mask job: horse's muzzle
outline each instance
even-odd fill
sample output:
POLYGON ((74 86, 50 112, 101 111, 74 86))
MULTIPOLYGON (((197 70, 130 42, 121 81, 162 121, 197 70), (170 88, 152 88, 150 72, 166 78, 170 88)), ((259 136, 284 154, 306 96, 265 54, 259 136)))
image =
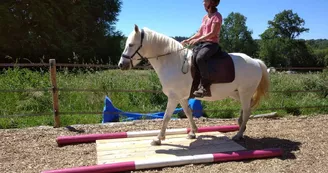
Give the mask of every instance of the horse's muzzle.
POLYGON ((128 70, 130 67, 130 63, 119 63, 118 66, 121 70, 128 70))

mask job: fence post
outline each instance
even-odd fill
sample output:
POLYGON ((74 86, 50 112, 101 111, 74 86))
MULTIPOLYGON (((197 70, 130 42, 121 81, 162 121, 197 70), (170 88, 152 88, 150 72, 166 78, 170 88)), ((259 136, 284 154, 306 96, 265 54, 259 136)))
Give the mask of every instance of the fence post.
POLYGON ((56 63, 55 59, 51 59, 49 60, 50 70, 50 78, 52 86, 52 93, 53 103, 54 121, 54 127, 56 128, 60 127, 59 107, 58 100, 58 91, 56 79, 56 63))

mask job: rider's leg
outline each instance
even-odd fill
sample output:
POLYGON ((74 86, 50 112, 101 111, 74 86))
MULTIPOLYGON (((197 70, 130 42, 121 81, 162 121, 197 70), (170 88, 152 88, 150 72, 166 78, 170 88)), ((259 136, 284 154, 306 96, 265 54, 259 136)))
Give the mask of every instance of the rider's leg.
POLYGON ((196 45, 193 49, 193 56, 192 60, 193 62, 192 63, 194 64, 195 68, 196 75, 199 75, 200 71, 199 73, 199 70, 198 66, 197 63, 196 59, 197 61, 197 56, 199 52, 199 51, 202 47, 202 44, 200 43, 196 45))
POLYGON ((194 93, 195 96, 198 97, 202 97, 206 96, 210 97, 211 96, 210 87, 211 83, 208 69, 208 65, 207 63, 210 58, 217 52, 219 48, 218 44, 214 43, 205 43, 199 51, 196 57, 196 62, 200 72, 201 77, 201 81, 200 88, 196 91, 194 93))

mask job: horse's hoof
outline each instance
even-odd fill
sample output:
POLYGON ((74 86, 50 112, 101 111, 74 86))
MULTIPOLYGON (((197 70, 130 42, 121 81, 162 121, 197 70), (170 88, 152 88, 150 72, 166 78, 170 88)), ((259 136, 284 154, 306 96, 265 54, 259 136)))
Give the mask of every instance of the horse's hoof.
POLYGON ((155 139, 157 140, 153 140, 151 143, 152 146, 157 146, 161 145, 161 140, 155 139))
POLYGON ((159 136, 159 138, 158 136, 159 140, 165 140, 167 138, 164 136, 159 136))
POLYGON ((243 137, 237 134, 238 135, 236 135, 231 139, 235 141, 240 141, 243 137))
POLYGON ((244 132, 245 132, 247 127, 246 125, 243 131, 244 132))
POLYGON ((187 139, 196 139, 196 135, 194 134, 188 134, 187 139))

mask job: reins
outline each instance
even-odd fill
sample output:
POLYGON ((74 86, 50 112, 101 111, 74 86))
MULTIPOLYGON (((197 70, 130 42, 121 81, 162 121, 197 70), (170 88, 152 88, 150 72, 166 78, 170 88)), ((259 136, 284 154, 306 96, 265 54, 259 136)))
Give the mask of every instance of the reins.
MULTIPOLYGON (((183 50, 187 49, 187 47, 185 47, 176 51, 170 52, 163 54, 152 57, 145 57, 140 54, 139 51, 142 48, 143 44, 144 35, 145 35, 143 28, 141 31, 141 40, 140 45, 136 51, 131 55, 133 56, 130 56, 123 54, 122 57, 130 60, 130 63, 133 68, 133 64, 132 61, 133 57, 137 54, 142 58, 137 60, 146 60, 156 58, 163 57, 169 55, 173 53, 179 52, 183 50)), ((187 72, 188 74, 188 67, 186 73, 184 70, 184 66, 187 60, 187 56, 188 52, 185 56, 184 61, 182 67, 182 73, 186 74, 187 72)))

